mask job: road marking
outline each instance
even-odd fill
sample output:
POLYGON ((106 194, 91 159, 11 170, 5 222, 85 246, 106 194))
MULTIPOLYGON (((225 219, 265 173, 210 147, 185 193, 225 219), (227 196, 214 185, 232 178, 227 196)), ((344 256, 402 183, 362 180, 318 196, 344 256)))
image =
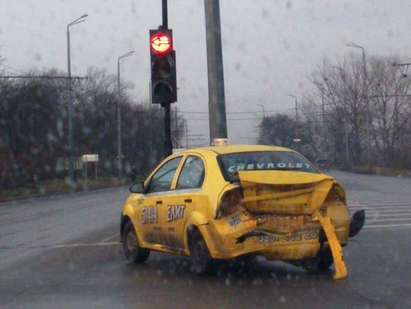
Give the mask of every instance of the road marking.
POLYGON ((394 221, 398 223, 401 223, 397 221, 411 221, 411 218, 381 218, 381 220, 377 220, 380 218, 375 218, 377 219, 371 220, 370 218, 369 223, 382 222, 394 221))
POLYGON ((348 201, 348 204, 351 205, 371 205, 375 206, 384 205, 410 205, 410 201, 399 202, 395 202, 385 201, 386 202, 380 201, 370 201, 364 202, 352 201, 348 201))
POLYGON ((391 224, 373 225, 368 225, 363 228, 367 230, 382 228, 382 229, 387 228, 385 229, 392 228, 399 228, 397 229, 406 228, 411 228, 411 223, 409 224, 391 224))
POLYGON ((384 212, 391 213, 400 212, 407 213, 411 212, 411 208, 409 209, 389 209, 367 208, 348 208, 349 210, 354 211, 360 210, 364 210, 367 212, 384 212))
POLYGON ((103 240, 100 241, 102 242, 106 242, 120 236, 118 232, 116 233, 115 234, 103 239, 103 240))
POLYGON ((110 246, 114 246, 121 245, 121 242, 99 242, 97 243, 81 243, 67 244, 63 244, 54 246, 54 248, 69 248, 86 247, 99 247, 110 246))
POLYGON ((365 210, 366 218, 364 229, 374 231, 392 229, 411 229, 411 202, 384 202, 380 201, 376 202, 369 201, 362 203, 357 201, 349 203, 349 211, 352 213, 358 210, 365 210))
POLYGON ((374 211, 376 212, 366 212, 366 216, 369 217, 375 218, 376 217, 381 217, 379 218, 388 217, 404 217, 406 215, 410 216, 411 219, 411 213, 391 213, 382 213, 378 211, 374 211))

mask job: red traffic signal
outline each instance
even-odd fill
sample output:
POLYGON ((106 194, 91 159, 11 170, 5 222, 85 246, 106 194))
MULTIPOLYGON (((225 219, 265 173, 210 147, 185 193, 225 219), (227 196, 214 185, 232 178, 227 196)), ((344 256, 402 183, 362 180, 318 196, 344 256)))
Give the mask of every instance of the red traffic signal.
POLYGON ((173 49, 173 45, 171 33, 163 31, 159 31, 151 34, 150 39, 151 50, 152 54, 154 54, 158 56, 165 56, 169 54, 173 49))
POLYGON ((158 29, 154 30, 150 30, 150 47, 151 69, 151 95, 152 103, 169 104, 177 101, 177 89, 176 66, 176 54, 173 48, 173 42, 172 29, 158 29))

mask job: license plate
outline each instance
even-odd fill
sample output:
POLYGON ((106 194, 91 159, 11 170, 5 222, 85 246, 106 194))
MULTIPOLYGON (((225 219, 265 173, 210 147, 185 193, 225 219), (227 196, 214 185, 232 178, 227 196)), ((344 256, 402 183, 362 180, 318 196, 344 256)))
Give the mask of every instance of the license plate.
POLYGON ((262 235, 257 238, 260 243, 267 244, 281 242, 297 242, 304 241, 317 240, 319 237, 319 230, 308 230, 310 231, 297 232, 290 235, 280 235, 276 234, 266 235, 262 235))

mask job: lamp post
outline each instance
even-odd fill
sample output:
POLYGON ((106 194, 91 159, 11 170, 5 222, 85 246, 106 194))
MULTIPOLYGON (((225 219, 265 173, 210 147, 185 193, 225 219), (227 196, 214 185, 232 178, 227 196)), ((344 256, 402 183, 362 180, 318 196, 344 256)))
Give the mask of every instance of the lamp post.
POLYGON ((366 56, 365 49, 364 47, 354 43, 351 43, 346 45, 347 47, 358 48, 356 49, 361 49, 362 53, 363 68, 364 80, 363 84, 364 98, 366 101, 366 120, 367 142, 366 148, 367 152, 367 166, 369 170, 370 168, 370 148, 371 136, 370 128, 371 124, 370 122, 371 118, 370 113, 370 107, 368 93, 368 76, 366 60, 366 56))
POLYGON ((288 96, 294 98, 295 104, 295 136, 293 140, 296 144, 296 147, 300 141, 301 143, 301 139, 299 138, 298 137, 298 100, 296 96, 291 94, 290 94, 286 96, 288 96))
POLYGON ((122 150, 122 127, 121 123, 122 119, 121 118, 121 100, 122 96, 121 85, 121 71, 120 73, 121 65, 121 60, 132 55, 136 51, 129 51, 129 52, 117 58, 117 80, 118 92, 117 115, 117 151, 118 173, 118 179, 120 180, 122 177, 122 169, 123 171, 122 162, 123 157, 122 150))
POLYGON ((75 183, 74 162, 74 144, 73 135, 74 137, 73 130, 73 109, 74 109, 72 97, 72 88, 71 65, 71 61, 70 38, 70 28, 75 25, 79 24, 85 21, 89 14, 85 14, 71 22, 67 26, 67 53, 68 75, 68 101, 69 99, 68 106, 68 132, 69 154, 69 174, 70 186, 73 187, 75 183))

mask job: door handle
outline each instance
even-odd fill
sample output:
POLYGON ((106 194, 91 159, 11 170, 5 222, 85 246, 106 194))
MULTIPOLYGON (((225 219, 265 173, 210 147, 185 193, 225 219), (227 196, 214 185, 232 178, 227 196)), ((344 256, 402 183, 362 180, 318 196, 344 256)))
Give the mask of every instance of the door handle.
POLYGON ((164 201, 160 200, 155 202, 157 203, 155 204, 159 205, 163 203, 163 202, 164 201))
POLYGON ((192 199, 184 199, 184 202, 187 203, 192 203, 192 199))

